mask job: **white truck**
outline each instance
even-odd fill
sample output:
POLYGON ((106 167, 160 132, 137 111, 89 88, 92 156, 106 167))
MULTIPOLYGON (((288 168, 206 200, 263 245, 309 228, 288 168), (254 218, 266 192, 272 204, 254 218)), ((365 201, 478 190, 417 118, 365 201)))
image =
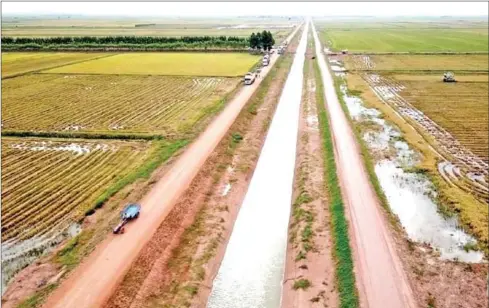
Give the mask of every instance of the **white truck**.
POLYGON ((268 66, 269 62, 270 62, 270 58, 269 55, 265 55, 263 58, 262 62, 262 66, 268 66))
POLYGON ((250 72, 245 75, 244 80, 245 85, 249 85, 253 84, 256 78, 256 74, 250 72))

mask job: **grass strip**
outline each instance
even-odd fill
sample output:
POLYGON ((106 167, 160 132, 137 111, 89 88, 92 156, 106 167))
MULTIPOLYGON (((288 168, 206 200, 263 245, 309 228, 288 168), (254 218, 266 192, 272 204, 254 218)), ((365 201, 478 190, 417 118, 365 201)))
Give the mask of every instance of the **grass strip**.
POLYGON ((324 100, 324 88, 317 60, 314 64, 315 71, 316 87, 316 99, 318 111, 319 125, 322 138, 325 170, 325 176, 331 214, 331 229, 333 236, 333 254, 336 262, 335 273, 337 282, 341 308, 354 308, 359 306, 358 293, 355 284, 354 268, 348 230, 348 224, 345 215, 345 210, 340 189, 335 161, 334 154, 334 147, 324 100))
POLYGON ((143 165, 127 175, 108 188, 95 202, 94 205, 85 212, 85 216, 92 215, 96 209, 100 208, 114 195, 126 186, 133 183, 139 179, 145 179, 149 178, 153 171, 157 169, 160 165, 170 158, 174 153, 188 144, 188 140, 181 140, 173 142, 161 141, 156 141, 155 149, 148 160, 143 165))
POLYGON ((16 308, 31 308, 40 307, 43 303, 45 299, 57 286, 57 284, 48 284, 48 285, 44 287, 33 296, 32 296, 21 302, 21 303, 16 306, 16 308))

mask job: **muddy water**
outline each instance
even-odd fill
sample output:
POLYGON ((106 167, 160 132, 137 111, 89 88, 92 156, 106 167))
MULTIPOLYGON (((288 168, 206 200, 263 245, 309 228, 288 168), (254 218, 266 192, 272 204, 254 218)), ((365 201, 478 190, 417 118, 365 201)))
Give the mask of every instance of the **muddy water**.
POLYGON ((427 177, 419 174, 406 172, 406 168, 415 166, 419 159, 419 154, 412 150, 407 143, 399 140, 401 135, 398 129, 388 124, 381 118, 381 114, 378 110, 365 107, 361 99, 347 95, 346 85, 341 87, 342 94, 351 116, 354 121, 369 121, 375 124, 375 128, 367 131, 362 136, 370 151, 377 157, 388 157, 378 161, 375 166, 375 171, 392 211, 396 214, 410 239, 416 242, 428 244, 439 252, 442 259, 458 260, 464 262, 480 262, 484 256, 481 252, 471 251, 467 252, 462 248, 468 243, 475 243, 475 239, 459 228, 456 217, 446 219, 438 213, 437 206, 434 200, 436 193, 433 185, 427 177))
POLYGON ((207 307, 212 308, 229 307, 258 308, 262 307, 271 308, 280 306, 287 240, 287 233, 292 194, 293 180, 299 119, 303 80, 303 69, 307 39, 308 24, 303 33, 289 74, 285 83, 284 88, 247 193, 236 221, 220 268, 213 284, 207 307))
POLYGON ((81 232, 81 226, 75 222, 64 230, 59 231, 55 231, 43 236, 38 236, 22 241, 7 241, 2 243, 1 248, 1 281, 2 295, 6 291, 8 282, 17 272, 35 261, 41 256, 51 251, 60 243, 67 238, 71 238, 77 235, 81 232))

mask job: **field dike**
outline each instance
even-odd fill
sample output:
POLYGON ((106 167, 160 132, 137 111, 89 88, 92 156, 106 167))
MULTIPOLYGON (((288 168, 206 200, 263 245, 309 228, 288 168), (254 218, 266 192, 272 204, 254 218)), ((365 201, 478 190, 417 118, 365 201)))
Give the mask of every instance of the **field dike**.
POLYGON ((324 104, 323 92, 317 89, 321 82, 320 77, 315 75, 314 58, 314 43, 311 33, 309 33, 309 40, 304 69, 304 78, 302 104, 299 126, 299 138, 297 146, 297 152, 292 210, 289 222, 289 230, 285 271, 282 295, 282 308, 315 306, 338 307, 338 301, 337 284, 335 280, 335 263, 333 257, 333 244, 328 192, 325 183, 326 171, 323 160, 325 156, 322 144, 322 137, 319 126, 319 111, 318 104, 324 104))
POLYGON ((348 223, 345 214, 345 209, 342 197, 335 161, 335 151, 326 107, 324 99, 324 88, 320 74, 319 66, 316 61, 315 68, 315 72, 318 82, 317 93, 317 104, 319 112, 319 121, 321 133, 323 141, 326 184, 330 200, 329 203, 331 214, 331 219, 334 248, 334 255, 336 263, 336 281, 338 288, 340 303, 340 307, 345 308, 358 307, 359 303, 358 292, 356 288, 351 246, 349 238, 348 223))
MULTIPOLYGON (((335 82, 338 94, 345 110, 354 124, 355 132, 359 141, 373 185, 386 210, 395 229, 395 239, 401 258, 407 269, 410 282, 418 295, 417 299, 419 306, 438 307, 483 307, 487 305, 487 296, 479 296, 487 291, 487 273, 483 252, 477 250, 477 241, 460 227, 457 216, 447 217, 439 212, 439 197, 431 178, 421 172, 417 168, 423 157, 417 150, 412 148, 402 136, 401 131, 397 126, 385 119, 383 114, 378 109, 365 107, 364 103, 357 92, 349 90, 346 84, 346 73, 336 72, 335 82), (466 285, 470 280, 470 286, 466 285)), ((339 65, 339 61, 333 60, 335 65, 339 65)))

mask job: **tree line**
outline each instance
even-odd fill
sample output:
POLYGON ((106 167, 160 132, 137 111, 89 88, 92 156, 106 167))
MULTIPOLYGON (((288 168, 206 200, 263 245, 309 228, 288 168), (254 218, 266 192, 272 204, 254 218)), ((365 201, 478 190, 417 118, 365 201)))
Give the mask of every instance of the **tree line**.
POLYGON ((248 38, 243 37, 229 36, 194 36, 172 37, 137 36, 108 36, 104 37, 86 36, 80 37, 2 37, 1 42, 4 44, 38 44, 42 45, 49 44, 70 44, 74 43, 95 44, 116 44, 120 43, 125 44, 147 44, 170 43, 182 42, 187 43, 210 42, 236 42, 247 43, 248 38))
POLYGON ((266 50, 270 50, 275 43, 275 41, 271 32, 269 31, 264 30, 263 32, 253 33, 251 35, 249 39, 249 47, 253 48, 254 49, 260 49, 262 48, 266 50))
POLYGON ((227 49, 243 49, 248 46, 248 38, 244 37, 228 36, 194 36, 172 37, 134 36, 108 36, 104 37, 85 36, 81 37, 2 37, 1 41, 3 50, 34 49, 52 50, 61 49, 122 48, 137 49, 206 49, 210 48, 227 49))

